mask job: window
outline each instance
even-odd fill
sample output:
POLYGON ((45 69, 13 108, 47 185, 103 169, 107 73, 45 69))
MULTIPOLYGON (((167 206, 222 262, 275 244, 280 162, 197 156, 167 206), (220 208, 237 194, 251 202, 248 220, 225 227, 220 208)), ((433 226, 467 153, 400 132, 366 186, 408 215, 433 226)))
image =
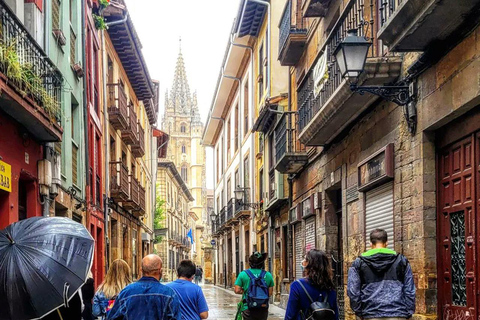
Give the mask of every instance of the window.
POLYGON ((221 146, 221 173, 223 176, 224 170, 224 138, 222 135, 221 146))
POLYGON ((231 158, 230 157, 231 138, 231 120, 229 117, 227 124, 227 159, 231 158))
POLYGON ((188 170, 186 165, 183 165, 181 169, 181 176, 184 182, 187 183, 188 181, 187 182, 188 174, 188 170))
POLYGON ((186 133, 186 126, 183 122, 180 127, 180 132, 182 133, 186 133))
POLYGON ((113 136, 110 136, 110 161, 116 161, 116 142, 113 136))
MULTIPOLYGON (((248 155, 244 160, 244 186, 245 188, 249 188, 250 184, 249 172, 249 160, 248 155)), ((245 200, 248 202, 250 202, 249 196, 249 192, 247 192, 246 195, 247 199, 245 200)))
POLYGON ((274 161, 275 147, 273 134, 271 134, 268 138, 268 150, 269 152, 268 156, 269 162, 268 160, 269 165, 269 169, 270 171, 274 169, 274 161))
POLYGON ((264 68, 263 64, 264 56, 263 47, 263 43, 262 43, 259 50, 258 55, 258 89, 259 87, 258 96, 260 102, 261 102, 263 95, 263 91, 264 87, 263 82, 263 68, 264 68))
POLYGON ((185 154, 186 152, 186 146, 184 145, 182 145, 181 150, 182 154, 185 154))
POLYGON ((76 4, 76 0, 70 0, 69 12, 70 24, 70 64, 73 65, 76 63, 76 39, 77 37, 75 31, 75 22, 76 4))
POLYGON ((367 239, 369 239, 369 235, 371 231, 377 228, 383 229, 387 232, 389 241, 388 242, 388 247, 393 250, 394 244, 394 237, 393 192, 393 183, 389 182, 369 191, 365 193, 365 228, 367 239), (379 220, 378 217, 382 217, 379 220))
POLYGON ((240 184, 240 180, 239 171, 238 169, 235 170, 234 185, 234 190, 238 189, 237 188, 240 184))
POLYGON ((263 153, 264 149, 264 134, 260 132, 259 135, 259 153, 263 153))
POLYGON ((219 156, 220 146, 217 146, 216 155, 216 167, 217 179, 217 183, 219 182, 220 174, 220 167, 219 156))
POLYGON ((72 154, 72 183, 78 186, 78 177, 79 169, 78 165, 79 149, 79 145, 76 139, 77 135, 78 135, 77 131, 78 115, 78 105, 72 103, 71 108, 71 132, 72 154))
POLYGON ((238 150, 239 144, 239 129, 240 125, 239 120, 240 120, 239 113, 239 107, 238 103, 235 107, 235 129, 234 127, 235 133, 235 144, 234 148, 235 152, 238 150))
POLYGON ((263 170, 262 168, 259 172, 259 196, 260 200, 263 200, 264 192, 264 185, 263 187, 264 181, 263 174, 263 170))
POLYGON ((96 196, 96 205, 100 208, 102 207, 101 202, 102 197, 101 196, 101 165, 101 140, 100 136, 96 133, 96 153, 95 162, 96 178, 95 182, 96 196))
POLYGON ((232 197, 231 190, 231 178, 230 176, 227 180, 227 200, 231 198, 232 197))
POLYGON ((93 104, 95 112, 99 115, 99 82, 98 78, 99 72, 98 59, 99 53, 98 55, 99 50, 97 46, 95 44, 93 48, 92 63, 92 72, 93 76, 92 78, 93 86, 92 84, 93 90, 93 104))
POLYGON ((244 136, 248 133, 249 129, 249 95, 248 80, 247 80, 244 87, 244 95, 243 99, 244 107, 244 136))
POLYGON ((52 5, 52 29, 55 30, 59 30, 61 29, 60 25, 60 21, 61 9, 60 11, 61 4, 60 0, 53 0, 52 5))

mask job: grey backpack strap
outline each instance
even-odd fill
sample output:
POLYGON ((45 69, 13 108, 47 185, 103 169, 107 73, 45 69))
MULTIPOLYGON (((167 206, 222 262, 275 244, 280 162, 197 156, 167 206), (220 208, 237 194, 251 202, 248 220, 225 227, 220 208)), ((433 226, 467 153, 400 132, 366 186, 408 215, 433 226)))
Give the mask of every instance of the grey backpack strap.
POLYGON ((296 280, 300 285, 301 286, 308 297, 311 303, 313 303, 314 302, 310 295, 309 294, 305 287, 301 282, 300 280, 296 280))

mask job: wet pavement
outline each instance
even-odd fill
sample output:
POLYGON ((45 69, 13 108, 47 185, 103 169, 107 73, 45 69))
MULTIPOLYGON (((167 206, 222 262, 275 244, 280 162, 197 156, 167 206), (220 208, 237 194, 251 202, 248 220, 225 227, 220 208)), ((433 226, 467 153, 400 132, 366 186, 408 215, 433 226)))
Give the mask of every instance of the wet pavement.
MULTIPOLYGON (((209 308, 209 319, 220 320, 234 320, 237 310, 237 304, 241 296, 234 294, 232 290, 228 290, 212 285, 204 285, 201 286, 207 301, 209 308)), ((269 320, 277 320, 284 319, 285 312, 286 311, 273 305, 270 305, 269 310, 269 320)))

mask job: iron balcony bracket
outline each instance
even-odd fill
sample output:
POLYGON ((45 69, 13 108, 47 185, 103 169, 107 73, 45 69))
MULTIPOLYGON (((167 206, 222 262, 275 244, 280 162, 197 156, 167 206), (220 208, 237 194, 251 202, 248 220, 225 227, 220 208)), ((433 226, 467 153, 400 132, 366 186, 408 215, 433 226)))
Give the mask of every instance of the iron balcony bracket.
POLYGON ((409 131, 412 135, 416 133, 417 119, 417 114, 414 91, 415 87, 413 82, 408 85, 386 86, 358 86, 355 84, 350 84, 350 88, 352 92, 356 92, 361 95, 368 93, 379 96, 388 101, 396 103, 398 105, 403 107, 404 114, 408 127, 409 131))

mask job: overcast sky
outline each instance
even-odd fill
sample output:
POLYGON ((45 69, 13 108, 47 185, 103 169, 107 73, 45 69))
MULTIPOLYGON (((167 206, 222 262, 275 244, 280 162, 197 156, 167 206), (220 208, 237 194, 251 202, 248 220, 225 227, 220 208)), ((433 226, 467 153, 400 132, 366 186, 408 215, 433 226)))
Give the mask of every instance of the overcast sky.
MULTIPOLYGON (((147 63, 151 77, 160 81, 160 115, 163 116, 165 91, 172 87, 175 65, 179 50, 179 38, 182 37, 181 45, 191 92, 197 91, 198 101, 202 121, 205 123, 210 108, 215 87, 234 18, 238 10, 239 0, 173 0, 125 0, 136 29, 143 46, 143 53, 147 63)), ((211 148, 207 148, 207 188, 213 189, 213 154, 211 148)))

